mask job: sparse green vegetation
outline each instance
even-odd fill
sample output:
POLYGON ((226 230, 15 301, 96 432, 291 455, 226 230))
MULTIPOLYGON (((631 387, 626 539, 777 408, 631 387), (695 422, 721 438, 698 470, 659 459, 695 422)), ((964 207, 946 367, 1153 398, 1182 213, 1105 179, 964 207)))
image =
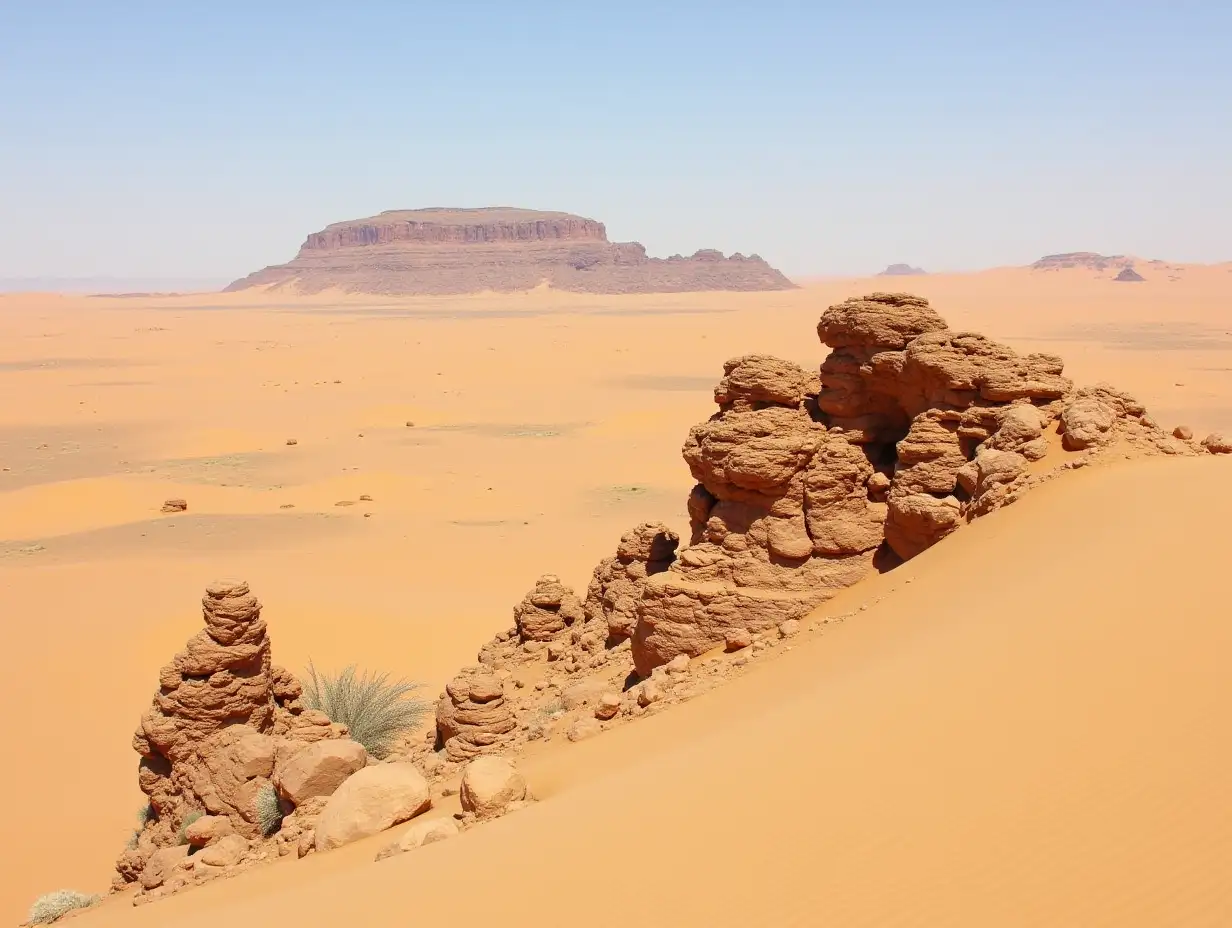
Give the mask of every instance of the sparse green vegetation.
POLYGON ((59 890, 40 897, 32 906, 29 912, 28 921, 29 925, 43 925, 53 923, 70 911, 89 907, 97 903, 101 898, 98 894, 89 895, 73 890, 59 890))
POLYGON ((184 845, 188 843, 188 839, 186 833, 188 826, 202 817, 203 813, 194 809, 185 815, 178 833, 179 844, 184 845))
POLYGON ((256 800, 258 823, 264 836, 269 837, 279 830, 283 817, 283 810, 278 796, 272 784, 267 783, 258 792, 256 800))
POLYGON ((398 737, 418 726, 430 709, 427 703, 407 698, 423 684, 402 679, 390 680, 388 673, 372 674, 366 672, 359 674, 353 665, 334 675, 318 672, 310 662, 303 681, 305 706, 324 712, 332 721, 348 726, 351 738, 363 745, 371 756, 382 758, 388 755, 398 737))

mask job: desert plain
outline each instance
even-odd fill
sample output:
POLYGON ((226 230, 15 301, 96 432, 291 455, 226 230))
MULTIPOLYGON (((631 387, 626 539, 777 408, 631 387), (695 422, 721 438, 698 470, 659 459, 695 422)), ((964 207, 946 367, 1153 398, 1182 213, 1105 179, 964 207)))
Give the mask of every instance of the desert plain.
MULTIPOLYGON (((200 591, 217 576, 242 576, 263 603, 277 662, 287 668, 360 666, 422 681, 429 700, 493 633, 510 625, 512 608, 543 573, 584 591, 592 569, 637 522, 663 520, 687 538, 689 475, 680 451, 689 427, 714 413, 713 390, 728 357, 765 352, 815 370, 826 353, 815 328, 826 306, 875 290, 905 290, 928 298, 954 329, 977 330, 1020 351, 1059 354, 1076 383, 1107 381, 1139 398, 1163 427, 1232 432, 1232 265, 1140 265, 1146 281, 1123 284, 1086 268, 807 281, 793 291, 608 296, 554 291, 419 298, 270 292, 104 297, 0 295, 0 642, 9 744, 0 783, 8 802, 0 913, 17 924, 35 896, 62 887, 103 892, 141 804, 131 734, 158 683, 158 669, 200 626, 200 591), (186 511, 159 511, 177 497, 186 511)), ((1232 754, 1222 724, 1231 698, 1224 528, 1232 518, 1228 456, 1138 458, 1130 453, 1061 476, 889 572, 867 578, 818 608, 816 629, 686 704, 576 744, 556 737, 520 761, 537 803, 454 839, 374 864, 382 838, 273 865, 136 908, 118 895, 77 916, 99 926, 295 919, 309 924, 498 919, 504 925, 1227 925, 1232 918, 1232 754)))

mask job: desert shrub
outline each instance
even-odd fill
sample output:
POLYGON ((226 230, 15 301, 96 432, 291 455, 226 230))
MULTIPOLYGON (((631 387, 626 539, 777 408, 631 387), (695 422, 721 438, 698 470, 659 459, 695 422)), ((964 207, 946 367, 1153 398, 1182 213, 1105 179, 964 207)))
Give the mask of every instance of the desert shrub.
POLYGON ((32 906, 29 912, 28 921, 29 925, 42 925, 54 922, 72 910, 91 907, 102 898, 97 894, 89 895, 72 890, 59 890, 40 897, 32 906))
POLYGON ((256 805, 258 824, 264 836, 269 837, 279 830, 284 815, 281 803, 275 789, 272 784, 266 783, 258 792, 256 799, 256 805))
POLYGON ((133 830, 126 844, 126 848, 131 850, 138 847, 141 834, 147 824, 157 819, 157 813, 151 804, 147 803, 138 809, 137 816, 138 823, 137 828, 133 830))
POLYGON ((428 703, 407 698, 423 684, 402 679, 390 680, 388 673, 372 674, 364 672, 361 676, 353 665, 334 675, 318 672, 310 661, 303 683, 305 706, 321 711, 333 721, 347 726, 352 739, 363 745, 370 755, 379 758, 387 756, 397 737, 415 728, 429 711, 428 703))
POLYGON ((188 839, 186 833, 188 826, 202 817, 203 813, 196 810, 187 813, 184 818, 178 833, 179 844, 184 845, 188 843, 188 839))

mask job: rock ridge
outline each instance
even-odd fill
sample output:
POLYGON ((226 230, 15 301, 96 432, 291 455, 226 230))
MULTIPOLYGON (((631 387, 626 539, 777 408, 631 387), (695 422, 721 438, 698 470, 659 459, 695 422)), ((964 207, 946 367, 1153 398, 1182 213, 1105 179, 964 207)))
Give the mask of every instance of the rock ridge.
POLYGON ((611 294, 724 290, 745 291, 792 289, 795 285, 757 255, 724 254, 704 248, 687 257, 677 255, 663 259, 649 257, 641 243, 609 243, 605 226, 599 221, 566 213, 497 207, 476 209, 393 210, 367 218, 336 223, 309 235, 292 262, 263 269, 227 286, 226 292, 258 287, 289 288, 306 295, 335 289, 345 292, 402 295, 525 291, 544 284, 567 291, 611 294))

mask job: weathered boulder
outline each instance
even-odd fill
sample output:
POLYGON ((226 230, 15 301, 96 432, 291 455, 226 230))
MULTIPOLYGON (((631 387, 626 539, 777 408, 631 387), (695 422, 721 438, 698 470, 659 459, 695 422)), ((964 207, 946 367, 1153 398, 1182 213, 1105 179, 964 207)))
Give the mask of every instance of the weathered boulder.
POLYGON ((186 860, 191 848, 186 844, 161 848, 157 850, 149 857, 140 873, 139 880, 142 888, 146 890, 154 889, 163 884, 172 874, 182 861, 186 860))
POLYGON ((200 848, 205 847, 229 835, 234 834, 234 829, 230 821, 226 816, 204 815, 184 827, 184 836, 189 845, 200 848))
POLYGON ((446 685, 446 691, 438 702, 436 713, 437 740, 450 761, 464 761, 482 753, 499 752, 510 734, 517 728, 517 721, 505 698, 502 684, 492 674, 473 669, 458 674, 446 685))
POLYGON ((1221 433, 1210 433, 1201 442, 1202 447, 1212 454, 1227 454, 1232 453, 1232 441, 1227 438, 1221 433))
POLYGON ((526 799, 528 794, 526 781, 512 763, 504 757, 492 755, 477 758, 469 763, 464 770, 460 790, 460 800, 463 809, 481 818, 493 817, 507 810, 512 803, 526 799))
POLYGON ((435 843, 457 835, 459 831, 457 824, 450 818, 433 818, 413 822, 399 838, 387 845, 376 855, 376 860, 382 860, 428 844, 435 843))
POLYGON ((329 796, 350 776, 367 765, 369 755, 363 746, 347 738, 320 742, 304 747, 275 769, 273 781, 280 797, 297 806, 314 796, 329 796))
POLYGON ((223 868, 232 866, 239 862, 249 847, 249 842, 238 834, 230 834, 211 844, 199 852, 195 858, 196 862, 203 865, 223 868))
POLYGON ((1105 444, 1112 440, 1115 434, 1113 430, 1116 420, 1116 413, 1111 407, 1093 396, 1084 396, 1076 399, 1064 408, 1061 417, 1063 429, 1062 442, 1065 450, 1076 451, 1105 444))
POLYGON ((408 763, 386 763, 367 767, 351 775, 329 798, 315 825, 315 846, 318 851, 333 849, 380 832, 416 816, 432 807, 428 783, 415 767, 408 763))

